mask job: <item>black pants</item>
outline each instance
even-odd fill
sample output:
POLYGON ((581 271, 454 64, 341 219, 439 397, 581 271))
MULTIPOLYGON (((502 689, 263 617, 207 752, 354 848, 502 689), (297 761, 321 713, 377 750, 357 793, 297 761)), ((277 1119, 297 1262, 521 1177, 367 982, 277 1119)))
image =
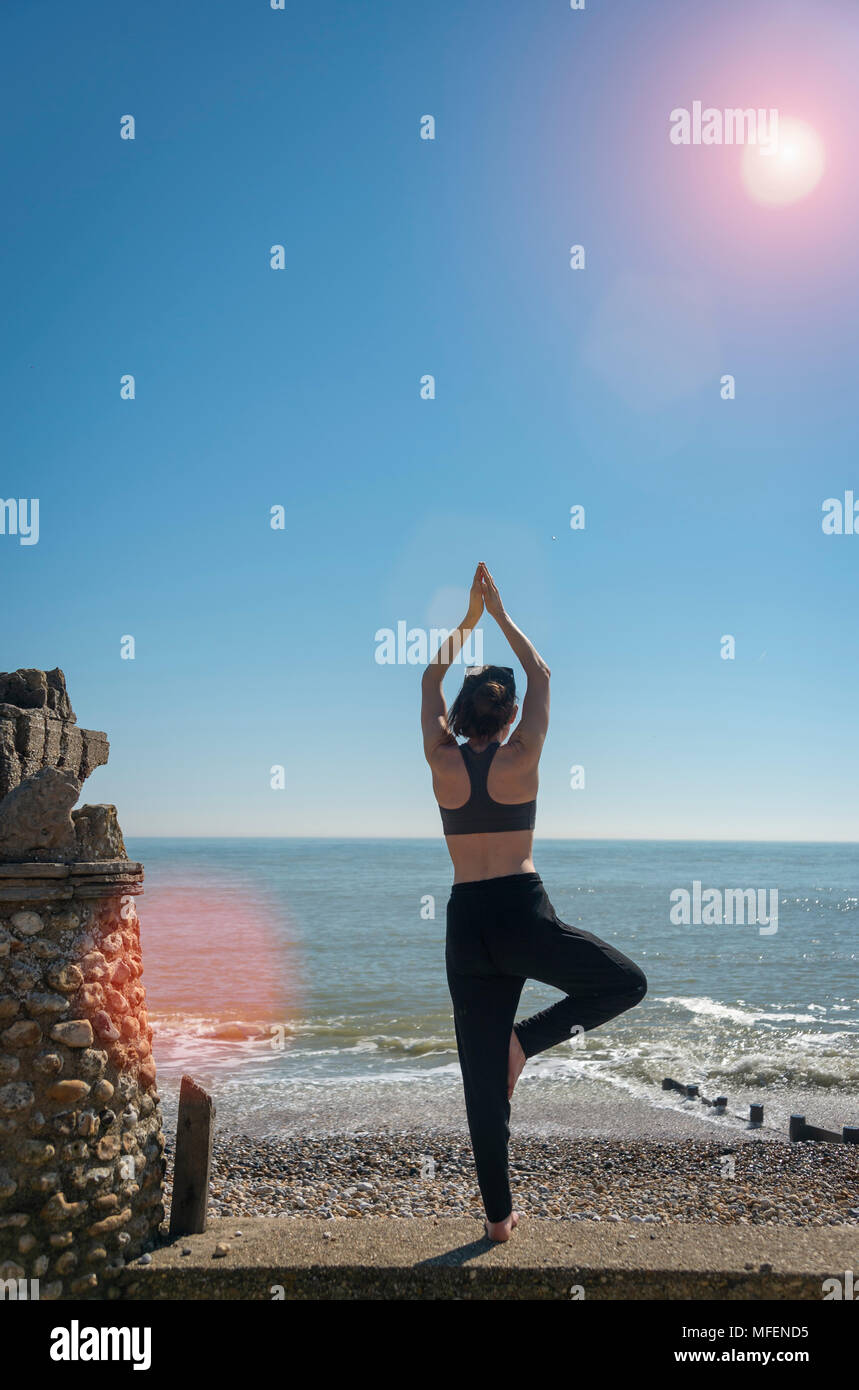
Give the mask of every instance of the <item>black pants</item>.
POLYGON ((489 1222, 505 1220, 512 1210, 507 1157, 510 1109, 507 1093, 508 1060, 511 1031, 524 982, 528 977, 563 990, 566 997, 514 1027, 527 1058, 570 1038, 575 1031, 593 1029, 636 1005, 646 994, 647 982, 642 970, 619 951, 590 933, 566 925, 558 919, 537 873, 526 873, 454 885, 447 908, 446 965, 464 1086, 466 1109, 479 1186, 489 1222))

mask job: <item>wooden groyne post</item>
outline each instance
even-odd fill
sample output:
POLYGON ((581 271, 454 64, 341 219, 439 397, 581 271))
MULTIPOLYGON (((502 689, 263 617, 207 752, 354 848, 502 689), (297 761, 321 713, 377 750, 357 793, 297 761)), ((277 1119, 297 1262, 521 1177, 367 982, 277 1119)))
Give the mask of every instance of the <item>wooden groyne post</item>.
POLYGON ((169 1233, 171 1238, 204 1232, 206 1228, 214 1120, 216 1111, 212 1097, 188 1075, 183 1075, 181 1082, 177 1127, 174 1173, 169 1233))
MULTIPOLYGON (((804 1114, 793 1113, 789 1121, 789 1138, 791 1142, 812 1141, 835 1143, 859 1144, 859 1125, 845 1125, 839 1132, 807 1124, 804 1114)), ((698 1099, 703 1104, 712 1108, 719 1114, 724 1114, 727 1106, 727 1097, 721 1096, 709 1099, 701 1094, 699 1084, 681 1083, 668 1076, 662 1080, 662 1091, 674 1091, 688 1099, 698 1099)), ((764 1123, 764 1104, 760 1102, 750 1104, 748 1128, 761 1128, 764 1123)))
POLYGON ((721 1096, 710 1099, 700 1094, 700 1085, 693 1083, 680 1083, 673 1079, 667 1077, 662 1080, 662 1091, 674 1090, 688 1099, 699 1099, 704 1105, 714 1108, 718 1113, 722 1114, 727 1106, 727 1097, 721 1096))
POLYGON ((791 1142, 813 1141, 835 1143, 859 1143, 859 1126, 843 1126, 841 1133, 823 1128, 807 1124, 804 1115, 795 1113, 790 1116, 789 1125, 789 1138, 791 1142))

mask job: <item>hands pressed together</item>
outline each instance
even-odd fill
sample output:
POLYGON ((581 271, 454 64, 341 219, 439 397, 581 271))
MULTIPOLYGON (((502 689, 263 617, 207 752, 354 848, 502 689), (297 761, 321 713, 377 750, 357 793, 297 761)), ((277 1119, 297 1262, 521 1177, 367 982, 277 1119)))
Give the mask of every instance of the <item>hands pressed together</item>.
POLYGON ((498 589, 484 562, 479 562, 470 588, 468 619, 472 625, 478 621, 484 610, 497 619, 503 614, 503 606, 498 589))

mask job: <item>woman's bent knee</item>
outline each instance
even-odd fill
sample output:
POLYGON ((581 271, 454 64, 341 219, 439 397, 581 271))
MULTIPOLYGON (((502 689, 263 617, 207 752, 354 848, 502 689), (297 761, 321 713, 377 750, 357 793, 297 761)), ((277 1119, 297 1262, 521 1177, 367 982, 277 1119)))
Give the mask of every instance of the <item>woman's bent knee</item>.
POLYGON ((640 1002, 646 995, 648 988, 648 981, 643 971, 637 966, 632 964, 627 974, 628 984, 628 991, 632 1004, 640 1002))

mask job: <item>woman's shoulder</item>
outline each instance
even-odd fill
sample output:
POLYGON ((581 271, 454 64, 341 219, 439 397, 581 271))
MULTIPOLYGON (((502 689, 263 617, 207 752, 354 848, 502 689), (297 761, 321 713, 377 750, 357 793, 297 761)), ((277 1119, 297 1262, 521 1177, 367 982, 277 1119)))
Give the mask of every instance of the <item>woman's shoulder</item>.
POLYGON ((514 731, 509 740, 498 748, 493 762, 506 773, 514 774, 519 771, 533 771, 539 763, 542 746, 535 748, 520 741, 514 731))
POLYGON ((463 764, 463 760, 460 751, 460 745, 451 733, 448 738, 440 741, 436 746, 431 757, 431 767, 441 770, 463 764))

